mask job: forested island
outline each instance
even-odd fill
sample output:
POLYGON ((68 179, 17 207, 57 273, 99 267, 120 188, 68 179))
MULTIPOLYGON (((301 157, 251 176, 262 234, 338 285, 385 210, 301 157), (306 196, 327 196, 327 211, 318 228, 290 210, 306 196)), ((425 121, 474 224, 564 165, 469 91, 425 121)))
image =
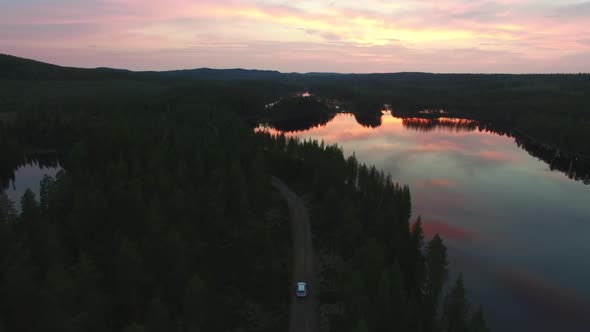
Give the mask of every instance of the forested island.
POLYGON ((366 126, 378 126, 383 104, 389 104, 396 113, 409 117, 425 109, 441 108, 451 113, 493 123, 574 155, 590 155, 588 105, 590 85, 589 75, 443 75, 406 73, 386 75, 309 75, 237 70, 229 71, 133 72, 120 70, 64 68, 0 54, 0 140, 3 186, 7 185, 15 167, 40 151, 52 152, 63 169, 57 176, 43 179, 39 194, 27 190, 18 207, 0 194, 0 331, 286 331, 293 285, 289 217, 285 203, 270 184, 271 175, 279 177, 308 201, 318 262, 321 326, 324 331, 405 331, 488 332, 481 307, 469 305, 461 276, 451 279, 443 237, 425 238, 419 217, 412 214, 410 188, 376 169, 344 155, 339 147, 315 141, 302 141, 252 130, 253 124, 265 123, 287 131, 328 121, 337 112, 350 111, 366 126), (294 97, 297 92, 309 90, 314 98, 294 97), (274 103, 275 113, 264 106, 274 103))

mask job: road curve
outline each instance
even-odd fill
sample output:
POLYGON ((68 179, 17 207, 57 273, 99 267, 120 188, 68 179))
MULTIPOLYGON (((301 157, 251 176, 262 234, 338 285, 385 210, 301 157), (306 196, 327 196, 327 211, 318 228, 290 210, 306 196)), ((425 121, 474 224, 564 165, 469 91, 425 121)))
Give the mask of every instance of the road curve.
POLYGON ((289 328, 289 332, 317 332, 319 324, 319 308, 316 295, 318 290, 314 270, 314 261, 311 230, 309 216, 307 208, 299 196, 289 189, 287 185, 277 178, 272 177, 271 182, 288 203, 291 219, 293 254, 293 279, 291 283, 292 295, 289 328), (306 298, 298 298, 295 296, 296 282, 303 281, 308 283, 308 294, 306 298))

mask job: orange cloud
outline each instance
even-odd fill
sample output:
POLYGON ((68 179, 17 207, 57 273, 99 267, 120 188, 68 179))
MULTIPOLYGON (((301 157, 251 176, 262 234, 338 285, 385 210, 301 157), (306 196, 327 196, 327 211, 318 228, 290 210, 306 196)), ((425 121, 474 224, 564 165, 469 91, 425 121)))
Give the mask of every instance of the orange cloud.
MULTIPOLYGON (((282 2, 278 1, 184 0, 157 1, 153 0, 90 0, 83 2, 55 0, 48 3, 31 0, 8 2, 0 13, 0 40, 4 52, 36 58, 51 54, 58 59, 69 51, 88 55, 77 60, 84 64, 87 59, 105 59, 102 63, 90 63, 86 66, 107 65, 114 60, 125 59, 141 69, 168 69, 204 66, 236 67, 249 65, 291 71, 339 71, 343 72, 432 71, 440 72, 459 71, 497 72, 548 71, 587 71, 590 65, 590 45, 584 32, 590 30, 590 5, 569 0, 552 3, 539 0, 502 0, 498 1, 424 0, 401 4, 372 0, 361 2, 346 0, 336 2, 308 1, 282 2), (78 35, 65 37, 55 25, 69 26, 78 35), (99 46, 91 51, 88 45, 99 46), (241 48, 227 47, 239 44, 241 48)), ((57 62, 68 65, 65 60, 57 62)))

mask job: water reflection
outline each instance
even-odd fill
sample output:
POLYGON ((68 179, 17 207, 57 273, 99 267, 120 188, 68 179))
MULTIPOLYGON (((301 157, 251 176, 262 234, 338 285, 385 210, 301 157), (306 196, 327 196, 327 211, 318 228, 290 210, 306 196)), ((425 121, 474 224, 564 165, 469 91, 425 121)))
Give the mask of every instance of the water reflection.
POLYGON ((366 114, 355 114, 354 116, 357 122, 361 125, 365 127, 372 128, 376 128, 382 125, 382 115, 380 114, 376 115, 366 114))
MULTIPOLYGON (((566 174, 570 179, 580 181, 586 184, 590 184, 590 160, 581 156, 564 153, 549 145, 537 143, 532 139, 525 136, 491 123, 481 123, 475 120, 455 118, 438 117, 430 118, 406 117, 401 119, 404 127, 410 129, 422 132, 429 132, 435 130, 439 130, 455 132, 468 132, 478 130, 500 135, 506 135, 514 138, 516 142, 517 146, 527 151, 530 155, 546 162, 549 166, 551 170, 558 170, 566 174)), ((496 160, 508 160, 506 156, 488 151, 483 151, 481 156, 491 161, 496 160)), ((425 114, 432 114, 432 112, 424 113, 425 114)))
MULTIPOLYGON (((562 172, 570 179, 583 182, 585 184, 590 184, 590 159, 562 152, 552 146, 538 143, 523 135, 519 135, 509 129, 489 123, 481 123, 475 120, 457 118, 437 117, 422 118, 418 117, 394 117, 395 121, 400 120, 404 128, 426 133, 433 131, 443 131, 455 133, 479 131, 504 136, 513 137, 518 147, 524 149, 532 156, 547 163, 551 170, 557 170, 562 172)), ((276 132, 293 133, 305 131, 325 126, 332 121, 337 114, 318 114, 314 116, 308 116, 291 119, 280 119, 265 123, 256 130, 267 128, 276 132)), ((355 114, 353 116, 357 123, 367 130, 352 127, 344 129, 328 138, 337 141, 357 139, 364 135, 369 136, 374 133, 370 130, 380 127, 383 123, 383 116, 379 115, 355 114)), ((451 141, 442 141, 432 145, 422 145, 413 150, 405 151, 410 154, 419 151, 432 151, 436 150, 449 151, 457 151, 459 146, 451 141)), ((483 150, 476 153, 481 160, 489 162, 512 161, 511 157, 496 151, 483 150)), ((391 113, 383 112, 386 120, 391 113)), ((331 127, 338 126, 338 123, 332 123, 331 127)), ((432 116, 433 112, 423 113, 432 116)), ((380 146, 386 148, 387 144, 380 146)))
POLYGON ((394 180, 411 185, 414 218, 421 214, 426 235, 441 233, 449 247, 453 273, 463 272, 474 304, 483 303, 494 330, 555 331, 560 326, 569 331, 584 331, 590 312, 590 264, 586 261, 590 254, 590 243, 586 240, 590 230, 590 187, 568 178, 586 179, 582 162, 550 147, 538 144, 506 129, 462 119, 446 118, 427 113, 428 118, 397 118, 387 114, 382 117, 380 126, 372 128, 360 124, 355 115, 339 114, 327 124, 305 131, 286 135, 322 140, 340 145, 347 154, 355 153, 360 161, 373 164, 392 175, 394 180), (555 303, 568 310, 557 311, 549 303, 555 303), (548 298, 542 302, 539 296, 548 298))
POLYGON ((62 157, 58 154, 54 152, 32 152, 27 154, 23 153, 19 157, 14 156, 7 158, 0 163, 0 191, 12 188, 12 190, 16 190, 16 174, 18 170, 24 167, 33 167, 41 170, 46 169, 62 169, 62 157))
POLYGON ((431 119, 427 118, 414 118, 403 118, 403 125, 407 128, 419 131, 426 132, 434 130, 448 130, 457 132, 464 131, 473 131, 478 129, 479 123, 474 120, 454 118, 435 118, 431 119))
POLYGON ((294 118, 290 118, 282 119, 280 118, 266 121, 260 126, 271 128, 277 131, 282 132, 297 132, 304 131, 315 128, 319 127, 324 126, 328 123, 334 118, 336 114, 334 113, 332 114, 318 114, 314 116, 305 116, 294 118))
POLYGON ((558 170, 566 174, 569 179, 580 181, 587 185, 590 184, 590 159, 580 156, 564 153, 550 146, 536 143, 532 140, 525 137, 515 137, 515 141, 519 147, 527 151, 530 155, 546 162, 549 166, 551 170, 558 170))
POLYGON ((1 163, 0 174, 0 192, 4 192, 10 201, 15 202, 15 207, 19 209, 20 199, 28 188, 38 195, 41 181, 45 175, 54 177, 62 167, 61 157, 57 154, 52 152, 37 152, 25 155, 9 162, 5 162, 1 163))

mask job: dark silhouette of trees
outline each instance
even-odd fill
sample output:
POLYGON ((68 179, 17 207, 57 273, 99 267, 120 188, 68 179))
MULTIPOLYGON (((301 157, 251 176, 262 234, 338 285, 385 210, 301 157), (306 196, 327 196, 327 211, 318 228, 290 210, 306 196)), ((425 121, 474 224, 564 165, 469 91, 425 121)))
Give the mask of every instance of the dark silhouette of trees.
POLYGON ((315 141, 300 141, 280 135, 272 136, 266 133, 258 133, 259 145, 265 147, 273 173, 288 181, 303 194, 308 196, 312 213, 312 230, 319 255, 321 280, 320 297, 323 308, 339 307, 340 311, 330 311, 327 330, 334 331, 353 331, 357 330, 382 331, 400 330, 407 331, 439 331, 443 324, 439 305, 448 272, 446 249, 441 238, 437 235, 426 244, 420 217, 410 227, 411 205, 409 188, 392 182, 391 178, 371 167, 359 163, 354 156, 345 158, 339 147, 315 141))
POLYGON ((289 132, 306 130, 318 126, 324 125, 334 118, 336 112, 323 101, 312 96, 307 97, 299 96, 295 97, 286 97, 282 98, 271 107, 261 114, 261 122, 275 129, 285 132, 289 132))
POLYGON ((483 309, 480 305, 477 310, 476 310, 471 318, 469 325, 470 332, 490 332, 491 330, 487 325, 484 319, 483 310, 483 309))
POLYGON ((469 306, 466 297, 462 276, 460 274, 445 300, 443 318, 443 329, 447 332, 469 332, 469 320, 468 316, 469 310, 469 306))
POLYGON ((38 197, 30 189, 22 196, 19 214, 4 194, 0 197, 0 310, 4 327, 9 331, 114 331, 229 330, 239 327, 255 331, 285 330, 289 295, 289 228, 286 210, 281 200, 271 190, 266 162, 251 130, 232 115, 221 111, 157 110, 149 111, 131 109, 117 114, 107 112, 96 119, 68 150, 63 169, 55 178, 46 177, 42 180, 38 197))

